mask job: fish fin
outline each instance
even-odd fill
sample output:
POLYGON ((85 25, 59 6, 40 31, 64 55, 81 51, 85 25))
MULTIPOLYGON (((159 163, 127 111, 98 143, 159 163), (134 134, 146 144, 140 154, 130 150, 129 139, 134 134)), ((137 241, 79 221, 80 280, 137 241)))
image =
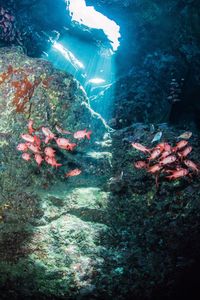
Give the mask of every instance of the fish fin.
POLYGON ((92 133, 92 131, 88 131, 86 134, 87 139, 90 140, 90 136, 92 133))

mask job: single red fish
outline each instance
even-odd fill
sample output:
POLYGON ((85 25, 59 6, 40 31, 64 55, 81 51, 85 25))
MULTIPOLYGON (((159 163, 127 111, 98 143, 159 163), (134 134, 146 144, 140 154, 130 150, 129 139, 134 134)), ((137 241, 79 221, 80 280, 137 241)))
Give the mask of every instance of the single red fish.
POLYGON ((165 158, 161 160, 159 164, 162 165, 170 164, 176 161, 177 160, 176 156, 172 155, 169 155, 171 156, 168 156, 165 158))
POLYGON ((40 166, 43 160, 42 156, 40 154, 36 153, 34 156, 35 160, 38 165, 39 166, 40 166))
POLYGON ((45 155, 49 157, 55 157, 55 152, 56 152, 53 148, 49 147, 46 147, 44 150, 45 155))
POLYGON ((78 176, 82 171, 80 169, 76 168, 77 169, 74 169, 65 174, 65 178, 66 177, 78 176))
POLYGON ((69 139, 63 138, 60 138, 56 139, 56 142, 58 146, 62 149, 68 150, 72 151, 76 145, 75 143, 70 143, 69 139))
POLYGON ((27 143, 28 149, 32 151, 34 153, 40 153, 40 148, 39 147, 34 145, 31 143, 27 143))
POLYGON ((192 150, 192 148, 193 147, 189 146, 187 147, 182 151, 178 153, 178 156, 182 158, 186 157, 192 150))
POLYGON ((165 177, 170 180, 175 180, 175 179, 183 177, 188 175, 189 171, 189 170, 183 168, 175 171, 173 171, 172 175, 168 176, 165 177))
POLYGON ((150 153, 150 149, 147 148, 139 143, 133 143, 135 142, 131 143, 132 147, 134 147, 136 149, 145 153, 150 153))
POLYGON ((188 143, 189 142, 185 140, 181 140, 181 141, 177 143, 175 147, 172 149, 176 152, 178 150, 179 150, 185 147, 188 143))
POLYGON ((188 168, 197 173, 199 173, 200 169, 195 163, 190 160, 186 159, 182 162, 188 167, 188 168))
POLYGON ((90 137, 91 133, 92 135, 92 131, 88 131, 88 133, 86 129, 84 130, 82 130, 75 132, 73 136, 74 138, 79 140, 85 138, 86 137, 89 141, 90 137))
POLYGON ((56 139, 56 142, 58 146, 62 149, 66 149, 67 145, 70 143, 69 139, 63 138, 60 138, 56 139))
POLYGON ((16 148, 18 149, 16 150, 23 151, 27 151, 28 150, 28 146, 27 143, 22 143, 18 144, 16 148))
POLYGON ((34 137, 29 134, 21 134, 22 139, 26 140, 27 142, 34 143, 34 137))

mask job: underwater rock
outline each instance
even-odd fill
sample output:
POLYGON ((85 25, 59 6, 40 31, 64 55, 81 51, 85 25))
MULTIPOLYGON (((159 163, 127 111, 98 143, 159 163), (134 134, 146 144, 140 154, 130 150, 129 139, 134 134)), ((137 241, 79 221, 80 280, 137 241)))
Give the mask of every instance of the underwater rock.
MULTIPOLYGON (((79 144, 79 149, 71 153, 58 148, 54 140, 52 143, 57 152, 58 160, 62 162, 62 167, 57 169, 45 164, 38 167, 36 163, 22 160, 20 152, 16 148, 21 139, 21 133, 27 133, 28 120, 34 120, 34 128, 48 127, 57 135, 56 126, 74 132, 86 128, 92 128, 92 116, 83 102, 87 103, 87 99, 83 90, 79 84, 71 75, 54 69, 51 64, 44 60, 27 57, 20 47, 13 47, 0 49, 0 176, 0 253, 1 261, 0 288, 4 299, 11 297, 6 288, 11 284, 14 296, 31 297, 51 294, 53 297, 77 295, 82 288, 83 295, 88 290, 92 280, 94 269, 101 266, 103 262, 101 246, 97 238, 106 230, 105 209, 108 195, 99 188, 90 189, 91 183, 97 186, 106 181, 103 176, 96 177, 97 169, 105 175, 109 166, 102 157, 96 166, 87 155, 91 147, 91 142, 82 140, 79 144), (79 166, 83 171, 78 177, 64 178, 65 172, 79 166), (16 282, 15 273, 20 283, 20 289, 16 282), (84 189, 77 190, 77 186, 84 186, 84 189), (72 291, 76 285, 76 292, 72 291)), ((100 123, 95 131, 100 138, 105 133, 105 129, 100 123)), ((96 145, 95 151, 104 152, 100 145, 96 145)), ((92 134, 91 139, 95 141, 96 137, 92 134)), ((112 155, 106 152, 108 159, 112 155)), ((95 119, 95 124, 99 123, 95 119)), ((38 128, 38 133, 42 134, 38 128)))

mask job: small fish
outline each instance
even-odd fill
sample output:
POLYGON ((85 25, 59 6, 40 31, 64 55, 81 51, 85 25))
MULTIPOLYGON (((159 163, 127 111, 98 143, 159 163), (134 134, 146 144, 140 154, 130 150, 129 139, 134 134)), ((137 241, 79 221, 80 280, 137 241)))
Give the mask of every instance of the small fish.
POLYGON ((21 134, 22 139, 26 140, 27 142, 34 143, 34 137, 29 134, 21 134))
POLYGON ((39 166, 40 166, 43 160, 42 156, 40 154, 36 153, 34 156, 35 160, 38 165, 39 166))
POLYGON ((188 143, 189 142, 185 140, 181 140, 181 141, 177 143, 175 147, 174 146, 173 151, 176 151, 181 149, 185 147, 188 143))
POLYGON ((57 125, 55 127, 58 133, 65 134, 73 134, 71 132, 63 129, 57 125))
POLYGON ((58 138, 56 141, 57 145, 62 149, 68 150, 72 151, 76 145, 75 143, 70 143, 69 139, 63 138, 58 138))
POLYGON ((186 157, 192 150, 192 146, 190 146, 186 147, 183 151, 179 152, 178 151, 178 156, 182 158, 182 159, 186 157))
POLYGON ((56 152, 53 148, 49 147, 46 147, 44 150, 45 155, 49 157, 55 157, 55 152, 56 152))
POLYGON ((160 141, 160 140, 162 136, 162 132, 160 131, 161 132, 157 132, 151 142, 151 143, 155 142, 160 141))
POLYGON ((92 131, 88 131, 88 133, 86 129, 84 130, 82 130, 75 132, 73 136, 74 138, 79 140, 85 138, 86 137, 89 141, 90 137, 91 133, 92 135, 92 131))
POLYGON ((76 168, 77 169, 74 169, 65 174, 65 178, 66 177, 79 176, 77 175, 81 174, 82 171, 80 169, 76 168))
POLYGON ((195 163, 190 160, 186 159, 183 161, 185 165, 193 171, 197 173, 199 173, 200 169, 195 163))
POLYGON ((177 137, 183 139, 188 139, 192 136, 192 132, 188 131, 187 131, 183 133, 179 136, 177 137))
POLYGON ((16 149, 20 151, 27 151, 28 150, 28 146, 27 143, 21 143, 17 145, 16 149))
POLYGON ((31 143, 27 143, 28 149, 32 151, 34 153, 40 153, 40 148, 39 147, 34 145, 31 143))
POLYGON ((189 170, 183 168, 178 170, 173 171, 172 175, 168 176, 165 177, 170 180, 175 180, 175 179, 183 177, 188 175, 189 171, 189 170))
POLYGON ((160 165, 163 165, 170 164, 176 161, 177 160, 176 156, 172 155, 166 157, 160 161, 160 165))
POLYGON ((139 143, 133 143, 135 142, 131 143, 132 147, 133 147, 138 150, 145 153, 150 153, 150 149, 146 148, 146 147, 139 143))
POLYGON ((29 161, 31 159, 31 155, 28 153, 23 153, 22 156, 23 159, 27 161, 29 161))

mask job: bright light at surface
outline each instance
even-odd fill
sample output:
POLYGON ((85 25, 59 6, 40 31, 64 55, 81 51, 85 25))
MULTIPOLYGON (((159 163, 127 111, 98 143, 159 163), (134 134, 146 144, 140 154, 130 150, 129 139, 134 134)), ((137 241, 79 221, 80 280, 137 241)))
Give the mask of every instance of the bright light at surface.
POLYGON ((96 84, 100 84, 105 82, 105 80, 101 78, 93 78, 88 81, 90 83, 96 84))
POLYGON ((87 26, 91 28, 100 29, 102 29, 107 36, 111 43, 113 50, 116 51, 120 44, 119 42, 120 34, 120 27, 112 20, 111 20, 99 12, 95 10, 93 6, 86 6, 85 0, 65 0, 67 3, 73 21, 76 21, 87 26))
POLYGON ((69 62, 73 65, 75 69, 81 68, 82 70, 84 67, 84 65, 74 56, 72 52, 71 52, 66 48, 64 46, 57 42, 54 42, 53 44, 53 48, 59 51, 69 62))

